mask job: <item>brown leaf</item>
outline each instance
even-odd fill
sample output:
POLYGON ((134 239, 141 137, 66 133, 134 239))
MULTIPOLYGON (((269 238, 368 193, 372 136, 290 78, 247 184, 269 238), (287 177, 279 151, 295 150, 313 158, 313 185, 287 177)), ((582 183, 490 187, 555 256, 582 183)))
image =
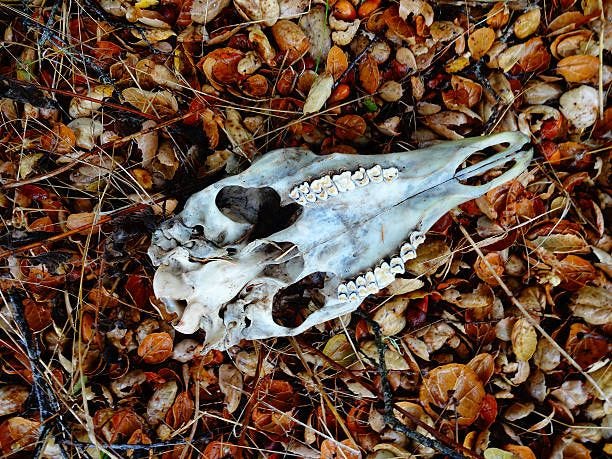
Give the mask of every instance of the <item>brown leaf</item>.
POLYGON ((504 272, 505 266, 504 262, 501 256, 498 252, 491 252, 485 255, 484 260, 483 259, 479 257, 474 265, 474 271, 478 277, 489 285, 493 286, 498 285, 498 282, 485 262, 486 260, 497 276, 501 277, 504 272))
POLYGON ((24 386, 16 385, 8 385, 0 387, 0 416, 4 416, 21 411, 24 403, 27 399, 30 393, 29 389, 24 386))
POLYGON ((340 47, 333 45, 327 54, 326 67, 326 72, 333 76, 334 81, 337 81, 344 72, 348 67, 348 59, 346 53, 340 47))
POLYGON ((472 369, 465 365, 453 363, 434 368, 423 380, 420 392, 420 400, 425 409, 431 416, 438 418, 440 410, 445 410, 444 419, 450 419, 460 427, 468 426, 478 417, 485 395, 485 391, 483 385, 478 376, 472 369))
POLYGON ((524 318, 520 318, 514 325, 512 330, 511 339, 514 352, 518 360, 527 361, 534 355, 538 343, 536 331, 534 327, 530 324, 528 320, 524 318))
POLYGON ((354 140, 361 136, 365 133, 367 125, 364 119, 358 115, 346 115, 339 118, 336 122, 335 134, 338 139, 345 140, 354 140))
POLYGON ((603 288, 586 286, 578 290, 572 299, 570 306, 575 316, 583 318, 588 323, 594 325, 604 325, 612 322, 612 295, 609 290, 603 288))
POLYGON ((171 336, 165 332, 158 333, 152 333, 148 335, 143 339, 138 348, 138 355, 143 358, 143 362, 150 364, 157 364, 163 362, 172 355, 173 347, 173 341, 171 336))
POLYGON ((286 58, 287 64, 291 64, 305 54, 310 49, 310 42, 302 29, 295 23, 286 19, 282 19, 272 26, 272 33, 277 44, 281 51, 286 54, 286 58))
POLYGON ((492 46, 495 39, 495 33, 493 29, 488 27, 477 29, 469 35, 468 42, 468 47, 474 59, 478 60, 486 54, 492 46))
POLYGON ((165 420, 168 425, 174 429, 177 429, 190 421, 195 409, 195 405, 188 392, 181 392, 176 398, 171 408, 166 415, 165 420))
POLYGON ((0 424, 0 450, 7 457, 17 451, 29 451, 33 450, 37 442, 38 434, 40 423, 36 421, 27 419, 20 417, 13 417, 6 420, 0 424))
POLYGON ((368 54, 364 60, 359 65, 359 82, 366 93, 370 94, 374 94, 380 85, 381 78, 377 63, 373 57, 368 54))
POLYGON ((567 80, 565 81, 572 83, 585 83, 594 82, 597 78, 599 70, 599 60, 596 56, 584 55, 576 55, 563 58, 562 60, 558 62, 556 71, 567 80))

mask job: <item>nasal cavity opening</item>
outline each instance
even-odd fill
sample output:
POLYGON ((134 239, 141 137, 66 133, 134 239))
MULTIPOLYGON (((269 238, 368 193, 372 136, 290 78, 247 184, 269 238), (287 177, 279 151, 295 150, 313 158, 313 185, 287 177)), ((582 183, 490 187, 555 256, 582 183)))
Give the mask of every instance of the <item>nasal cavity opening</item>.
POLYGON ((497 146, 477 151, 473 153, 459 165, 455 172, 455 177, 461 184, 468 185, 481 185, 486 183, 501 175, 511 169, 516 162, 509 153, 505 158, 501 152, 507 144, 500 144, 497 146))
POLYGON ((226 186, 221 189, 216 197, 215 204, 225 216, 238 223, 244 223, 254 225, 251 235, 252 239, 266 237, 287 227, 297 218, 302 207, 296 204, 281 205, 280 197, 276 191, 270 187, 254 188, 248 188, 237 186, 226 186))

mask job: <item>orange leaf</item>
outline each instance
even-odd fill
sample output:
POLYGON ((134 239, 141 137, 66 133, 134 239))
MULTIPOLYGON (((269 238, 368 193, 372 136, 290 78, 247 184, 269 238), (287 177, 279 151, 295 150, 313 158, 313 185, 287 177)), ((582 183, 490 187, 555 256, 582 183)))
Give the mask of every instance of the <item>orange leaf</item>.
POLYGON ((368 94, 374 94, 378 88, 380 84, 380 74, 377 63, 374 58, 370 54, 359 64, 359 80, 362 87, 368 94))
POLYGON ((495 34, 494 30, 488 27, 475 30, 469 37, 468 40, 468 46, 473 58, 477 60, 484 56, 491 47, 495 39, 495 34))
POLYGON ((327 439, 321 443, 321 452, 320 459, 334 459, 338 458, 353 459, 361 459, 361 454, 358 448, 351 440, 347 439, 340 442, 340 445, 338 442, 327 439))
POLYGON ((112 435, 110 442, 117 442, 121 439, 125 439, 130 438, 135 431, 142 428, 144 423, 142 419, 132 410, 128 408, 120 410, 113 415, 110 420, 110 424, 112 435))
POLYGON ((336 82, 348 67, 348 59, 346 54, 339 46, 333 45, 328 54, 326 64, 326 72, 331 74, 336 82))
POLYGON ((485 397, 485 390, 477 374, 472 369, 465 365, 453 363, 434 368, 423 381, 420 392, 420 401, 427 412, 434 418, 438 418, 441 410, 445 410, 445 419, 451 419, 461 427, 467 426, 474 422, 479 413, 485 397))
POLYGON ((185 424, 191 419, 195 409, 195 405, 188 392, 186 391, 179 394, 176 398, 173 405, 166 415, 165 422, 174 429, 176 429, 185 424))
POLYGON ((165 332, 159 333, 152 333, 146 336, 140 344, 138 348, 138 355, 143 358, 144 362, 150 364, 157 364, 162 362, 169 358, 172 353, 173 347, 173 341, 171 336, 165 332))
POLYGON ((511 444, 507 444, 509 445, 504 446, 504 449, 512 453, 520 459, 536 459, 536 457, 532 450, 529 447, 511 444))
POLYGON ((596 56, 578 55, 564 57, 557 65, 557 72, 563 76, 567 82, 574 83, 581 83, 592 82, 597 78, 599 67, 599 60, 596 56))
POLYGON ((358 115, 346 115, 339 118, 336 122, 336 126, 335 133, 337 138, 344 140, 354 140, 365 133, 367 125, 364 119, 358 115))

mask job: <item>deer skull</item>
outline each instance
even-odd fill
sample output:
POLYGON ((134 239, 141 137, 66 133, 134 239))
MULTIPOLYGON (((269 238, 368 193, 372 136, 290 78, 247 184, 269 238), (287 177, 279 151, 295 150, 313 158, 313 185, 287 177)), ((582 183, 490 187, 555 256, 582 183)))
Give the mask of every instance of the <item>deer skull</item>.
POLYGON ((424 241, 426 233, 437 220, 455 206, 479 196, 524 172, 532 157, 532 149, 523 147, 529 140, 522 133, 507 133, 443 143, 420 150, 371 156, 339 154, 319 156, 307 150, 287 148, 269 152, 242 173, 219 181, 190 197, 181 213, 166 222, 154 233, 149 254, 158 269, 154 278, 154 293, 181 318, 175 328, 182 333, 192 333, 201 328, 206 331, 205 348, 227 349, 241 340, 296 335, 311 327, 355 310, 365 297, 388 286, 397 275, 404 274, 404 262, 416 256, 416 247, 424 241), (325 283, 321 291, 324 304, 295 328, 284 327, 274 321, 272 311, 274 297, 279 291, 314 273, 325 273, 325 283), (488 182, 477 186, 460 183, 512 162, 512 166, 488 182), (508 144, 504 150, 458 171, 467 158, 489 147, 499 147, 508 144), (276 221, 285 221, 284 225, 270 230, 276 221))

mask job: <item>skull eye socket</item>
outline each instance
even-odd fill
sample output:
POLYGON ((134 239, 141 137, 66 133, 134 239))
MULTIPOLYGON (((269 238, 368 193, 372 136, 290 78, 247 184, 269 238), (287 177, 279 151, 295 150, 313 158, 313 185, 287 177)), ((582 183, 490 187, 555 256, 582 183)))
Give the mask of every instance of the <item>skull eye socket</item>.
POLYGON ((218 193, 214 203, 225 216, 238 223, 244 223, 253 225, 253 230, 250 239, 266 237, 289 226, 295 219, 297 213, 301 211, 301 206, 293 203, 282 207, 280 196, 272 187, 252 188, 247 188, 231 185, 222 188, 218 193))

